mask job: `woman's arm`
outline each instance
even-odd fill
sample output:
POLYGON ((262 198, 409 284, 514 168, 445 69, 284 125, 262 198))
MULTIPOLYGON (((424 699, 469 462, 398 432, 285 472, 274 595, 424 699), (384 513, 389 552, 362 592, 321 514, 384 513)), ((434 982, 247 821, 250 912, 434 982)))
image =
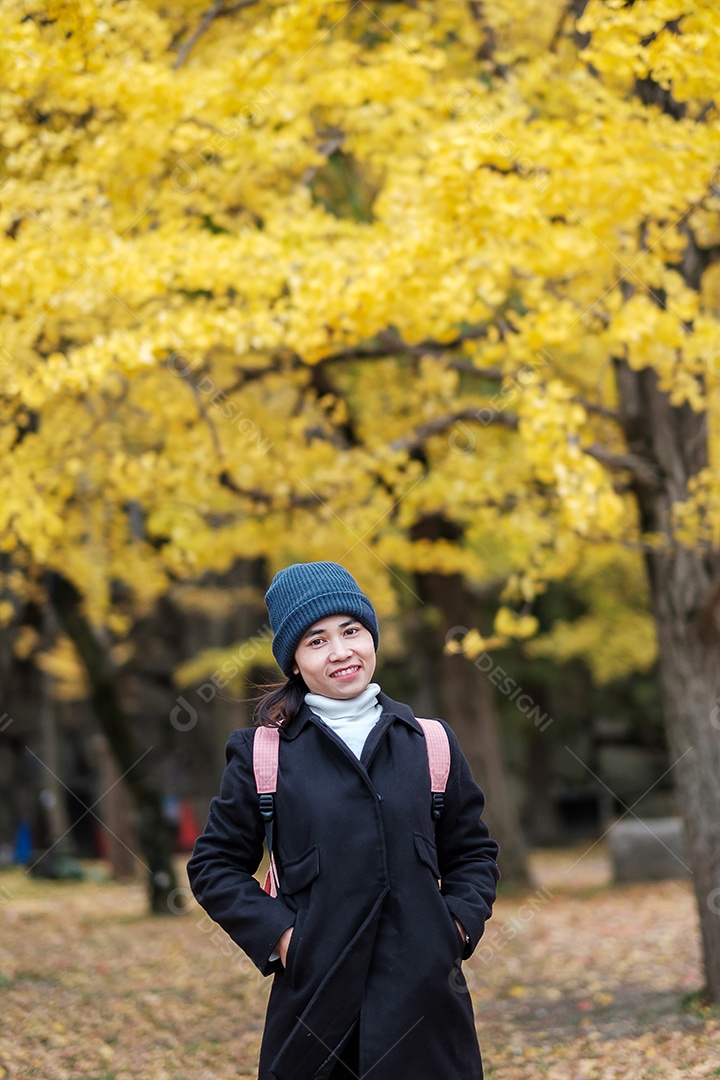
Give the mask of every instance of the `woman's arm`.
POLYGON ((483 793, 473 778, 469 765, 452 730, 444 723, 450 743, 451 755, 451 767, 446 790, 444 810, 436 826, 436 839, 441 880, 441 890, 452 916, 471 940, 462 958, 467 959, 477 946, 492 911, 499 874, 497 863, 498 845, 490 836, 482 817, 485 802, 483 793))
POLYGON ((226 752, 227 763, 222 778, 220 795, 212 800, 204 833, 197 839, 187 870, 191 888, 196 898, 208 913, 248 955, 265 976, 276 970, 276 962, 269 959, 285 932, 294 923, 295 915, 281 899, 265 893, 254 875, 262 859, 264 832, 252 766, 252 743, 254 732, 249 729, 234 732, 227 743, 226 752))

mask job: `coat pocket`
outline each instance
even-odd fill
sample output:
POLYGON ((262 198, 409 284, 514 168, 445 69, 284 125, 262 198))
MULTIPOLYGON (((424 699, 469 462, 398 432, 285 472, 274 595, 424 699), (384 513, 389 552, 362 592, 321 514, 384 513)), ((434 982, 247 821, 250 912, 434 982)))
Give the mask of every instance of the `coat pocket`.
POLYGON ((280 870, 280 888, 282 893, 293 895, 310 885, 319 876, 319 853, 317 845, 313 845, 305 852, 296 858, 283 861, 280 870))
POLYGON ((294 977, 297 953, 299 947, 302 943, 303 927, 306 909, 301 909, 297 912, 292 934, 286 955, 285 968, 285 976, 289 981, 291 986, 295 987, 295 979, 294 977))
POLYGON ((319 875, 319 851, 317 845, 313 845, 305 852, 296 858, 283 861, 280 872, 280 889, 282 894, 291 898, 290 902, 296 909, 296 918, 286 956, 285 974, 291 986, 295 989, 302 977, 302 957, 304 941, 304 925, 310 901, 309 888, 319 875))
POLYGON ((436 846, 434 842, 422 833, 413 832, 415 847, 421 862, 429 868, 433 873, 436 879, 440 880, 440 873, 436 846))
POLYGON ((442 913, 440 917, 445 926, 445 931, 450 941, 453 957, 459 957, 464 947, 463 941, 459 930, 444 898, 440 893, 440 871, 436 844, 427 836, 419 832, 414 832, 414 843, 417 854, 421 862, 431 870, 437 881, 438 889, 437 899, 440 905, 442 913))

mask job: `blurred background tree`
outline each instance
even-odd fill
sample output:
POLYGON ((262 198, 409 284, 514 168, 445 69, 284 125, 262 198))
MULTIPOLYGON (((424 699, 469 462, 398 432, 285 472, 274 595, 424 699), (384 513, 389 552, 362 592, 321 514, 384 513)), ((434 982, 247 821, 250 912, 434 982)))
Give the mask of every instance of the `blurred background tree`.
MULTIPOLYGON (((338 558, 358 576, 385 618, 389 684, 414 662, 417 711, 435 708, 456 725, 488 791, 490 820, 503 841, 506 877, 526 877, 517 797, 504 769, 516 710, 483 669, 506 654, 538 715, 516 729, 536 761, 552 746, 537 718, 584 713, 594 685, 626 686, 623 711, 656 714, 649 682, 627 679, 651 669, 656 648, 669 752, 685 822, 711 995, 720 1000, 720 923, 711 901, 720 888, 718 596, 717 422, 720 292, 718 11, 708 0, 446 3, 233 2, 53 1, 41 12, 21 0, 4 0, 0 50, 2 143, 0 205, 2 475, 0 479, 4 600, 9 650, 31 667, 61 631, 72 641, 96 716, 138 806, 138 830, 156 911, 168 910, 176 893, 160 775, 149 749, 152 730, 199 748, 206 726, 174 718, 172 671, 199 650, 183 585, 220 590, 229 579, 242 617, 224 607, 207 644, 231 651, 256 638, 258 663, 268 661, 258 596, 274 569, 293 559, 338 558), (163 653, 150 694, 153 647, 163 653)), ((207 761, 239 714, 212 696, 216 733, 204 735, 207 761)))

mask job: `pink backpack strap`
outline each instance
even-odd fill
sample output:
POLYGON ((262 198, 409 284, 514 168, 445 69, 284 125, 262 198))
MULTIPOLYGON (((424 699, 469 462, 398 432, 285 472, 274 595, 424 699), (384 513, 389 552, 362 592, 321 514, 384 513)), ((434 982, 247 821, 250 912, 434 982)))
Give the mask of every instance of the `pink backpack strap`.
POLYGON ((277 788, 279 745, 279 728, 262 726, 256 729, 253 741, 253 770, 260 803, 260 812, 264 821, 267 847, 270 859, 270 865, 263 884, 263 890, 273 896, 277 896, 279 885, 277 871, 272 844, 274 812, 274 794, 277 788))
POLYGON ((253 744, 253 768, 258 794, 274 794, 277 788, 279 741, 279 729, 274 727, 261 726, 256 729, 253 744))
POLYGON ((431 784, 433 816, 437 820, 441 815, 444 804, 444 793, 446 789, 450 769, 451 759, 449 742, 446 730, 438 720, 422 718, 416 718, 423 730, 426 742, 426 748, 431 784))

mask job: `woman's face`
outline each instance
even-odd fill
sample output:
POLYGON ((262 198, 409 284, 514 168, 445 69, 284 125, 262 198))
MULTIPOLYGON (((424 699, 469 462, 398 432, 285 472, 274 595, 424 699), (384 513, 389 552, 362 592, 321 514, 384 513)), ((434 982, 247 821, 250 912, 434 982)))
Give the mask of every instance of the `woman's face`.
POLYGON ((372 635, 359 621, 348 615, 336 615, 323 618, 312 625, 303 636, 296 651, 294 672, 302 676, 310 692, 329 697, 341 699, 355 697, 366 689, 374 674, 376 657, 372 635))

